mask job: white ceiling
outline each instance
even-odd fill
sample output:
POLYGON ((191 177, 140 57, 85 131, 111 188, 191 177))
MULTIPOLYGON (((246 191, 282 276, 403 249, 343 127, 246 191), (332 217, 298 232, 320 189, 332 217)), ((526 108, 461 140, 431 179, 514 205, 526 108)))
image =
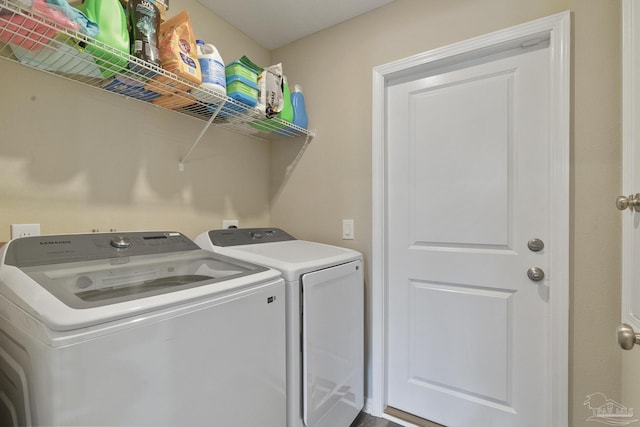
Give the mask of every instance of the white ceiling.
POLYGON ((267 49, 274 49, 367 12, 392 2, 393 0, 254 0, 242 2, 235 0, 197 0, 202 4, 267 49))

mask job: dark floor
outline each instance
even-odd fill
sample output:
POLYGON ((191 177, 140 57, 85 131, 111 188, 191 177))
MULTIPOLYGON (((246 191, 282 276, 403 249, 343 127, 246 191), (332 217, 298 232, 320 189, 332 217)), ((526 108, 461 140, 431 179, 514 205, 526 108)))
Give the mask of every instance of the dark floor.
MULTIPOLYGON (((378 418, 368 414, 361 412, 350 427, 402 427, 401 425, 382 418, 378 418)), ((393 408, 386 408, 390 412, 384 411, 395 417, 400 417, 400 419, 405 419, 418 427, 445 427, 445 426, 423 419, 416 417, 393 408)))
POLYGON ((350 427, 401 427, 400 425, 385 419, 375 417, 368 414, 362 412, 354 421, 350 427))

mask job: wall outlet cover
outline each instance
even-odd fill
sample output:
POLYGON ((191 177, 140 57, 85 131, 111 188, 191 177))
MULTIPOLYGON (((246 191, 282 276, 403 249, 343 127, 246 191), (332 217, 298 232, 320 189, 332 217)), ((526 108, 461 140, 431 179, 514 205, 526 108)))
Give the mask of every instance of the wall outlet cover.
POLYGON ((239 226, 239 221, 234 219, 235 220, 223 220, 222 227, 223 229, 234 228, 238 228, 239 226))
POLYGON ((11 239, 23 237, 40 236, 40 224, 11 224, 11 239))

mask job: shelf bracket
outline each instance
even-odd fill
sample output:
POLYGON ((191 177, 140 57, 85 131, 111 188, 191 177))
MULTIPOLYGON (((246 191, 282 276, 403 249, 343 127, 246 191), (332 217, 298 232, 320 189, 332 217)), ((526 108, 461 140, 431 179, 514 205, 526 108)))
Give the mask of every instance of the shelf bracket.
POLYGON ((188 159, 192 152, 200 141, 208 129, 211 124, 222 108, 224 104, 224 101, 221 101, 219 105, 208 120, 198 136, 189 149, 185 155, 179 162, 178 168, 180 172, 184 172, 184 164, 188 159))
POLYGON ((305 147, 311 142, 316 135, 316 131, 314 130, 310 130, 312 131, 308 131, 305 141, 305 147))

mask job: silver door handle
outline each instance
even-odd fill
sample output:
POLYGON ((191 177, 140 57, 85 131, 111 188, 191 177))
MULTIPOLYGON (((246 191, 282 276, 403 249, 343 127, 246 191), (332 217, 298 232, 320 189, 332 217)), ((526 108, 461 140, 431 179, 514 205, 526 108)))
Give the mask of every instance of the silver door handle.
POLYGON ((539 267, 532 267, 527 270, 527 274, 528 278, 532 281, 540 281, 544 279, 545 275, 544 271, 539 267))
POLYGON ((622 349, 627 350, 631 350, 635 344, 640 344, 640 334, 635 333, 633 329, 630 325, 622 323, 617 329, 617 337, 618 343, 622 349))
POLYGON ((636 193, 628 196, 619 196, 616 200, 616 205, 617 209, 622 210, 629 209, 636 212, 640 212, 640 193, 636 193))

